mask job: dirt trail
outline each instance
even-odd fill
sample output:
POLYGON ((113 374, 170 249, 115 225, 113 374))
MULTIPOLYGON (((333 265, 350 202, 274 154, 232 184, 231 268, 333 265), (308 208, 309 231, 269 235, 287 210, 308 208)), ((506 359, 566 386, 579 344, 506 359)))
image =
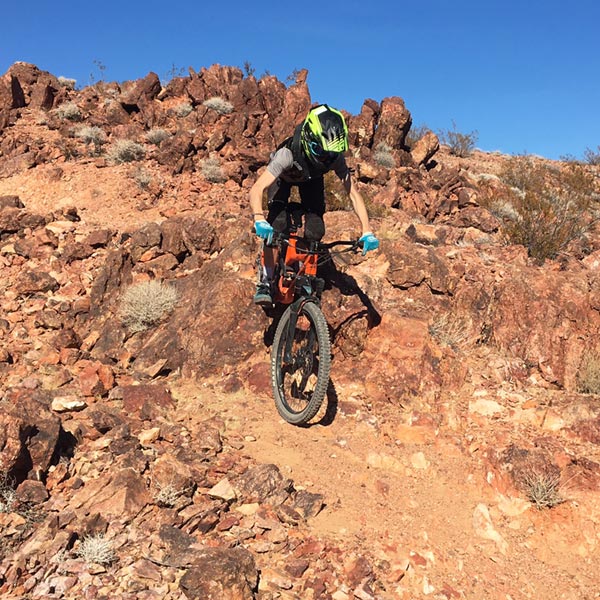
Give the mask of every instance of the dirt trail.
POLYGON ((503 498, 484 481, 486 474, 478 460, 463 452, 454 441, 439 435, 426 443, 402 443, 389 437, 402 417, 389 412, 385 415, 360 409, 351 416, 338 411, 331 423, 303 428, 288 425, 278 415, 271 398, 223 394, 209 388, 194 392, 191 388, 177 393, 197 407, 200 402, 204 412, 224 418, 227 432, 244 440, 244 451, 259 462, 276 464, 299 487, 323 494, 326 502, 324 510, 309 522, 315 536, 330 540, 356 554, 368 556, 389 579, 410 590, 412 597, 437 598, 580 600, 600 597, 594 586, 597 559, 574 552, 567 527, 579 527, 573 520, 573 504, 567 503, 544 513, 529 507, 519 498, 503 498))

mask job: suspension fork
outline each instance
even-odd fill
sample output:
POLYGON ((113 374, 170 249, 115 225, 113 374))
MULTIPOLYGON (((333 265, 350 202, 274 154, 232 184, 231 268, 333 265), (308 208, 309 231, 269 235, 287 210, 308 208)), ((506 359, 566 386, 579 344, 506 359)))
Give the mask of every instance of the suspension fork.
POLYGON ((309 302, 318 303, 317 299, 309 296, 310 297, 299 297, 294 303, 290 305, 290 319, 288 323, 288 330, 286 338, 286 342, 284 351, 283 360, 284 363, 288 364, 292 362, 292 343, 293 345, 295 331, 299 315, 304 305, 309 302))

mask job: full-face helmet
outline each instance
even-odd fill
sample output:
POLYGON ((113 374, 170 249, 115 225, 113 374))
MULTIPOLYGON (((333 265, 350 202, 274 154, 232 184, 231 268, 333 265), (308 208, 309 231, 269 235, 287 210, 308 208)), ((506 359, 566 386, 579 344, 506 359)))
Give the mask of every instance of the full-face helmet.
POLYGON ((302 128, 302 145, 306 154, 311 161, 326 164, 333 162, 338 155, 348 149, 348 130, 342 113, 324 104, 311 109, 304 121, 302 128))

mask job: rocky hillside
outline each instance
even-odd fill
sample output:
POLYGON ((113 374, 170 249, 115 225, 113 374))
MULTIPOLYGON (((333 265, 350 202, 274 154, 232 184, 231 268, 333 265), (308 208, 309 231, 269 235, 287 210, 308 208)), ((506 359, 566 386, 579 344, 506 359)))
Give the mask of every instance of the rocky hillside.
MULTIPOLYGON (((411 116, 402 99, 366 100, 359 115, 348 115, 351 144, 348 158, 366 200, 382 247, 375 254, 340 257, 327 271, 323 307, 332 330, 334 363, 328 405, 311 428, 295 428, 280 421, 270 397, 269 348, 273 333, 273 317, 252 304, 258 243, 252 232, 246 194, 271 152, 312 105, 304 70, 289 88, 271 76, 257 80, 238 69, 216 65, 162 84, 155 74, 123 84, 101 82, 81 90, 29 64, 16 63, 0 79, 0 383, 0 536, 0 590, 3 598, 244 599, 445 599, 596 598, 600 583, 600 418, 598 361, 600 238, 592 227, 554 259, 533 261, 524 245, 507 244, 500 213, 489 210, 489 196, 502 193, 498 175, 511 157, 474 152, 467 158, 454 157, 433 133, 411 139, 411 116), (157 324, 124 315, 123 300, 134 286, 151 280, 169 287, 177 301, 157 324)), ((333 180, 327 182, 331 211, 325 216, 329 238, 355 237, 359 225, 333 180)))

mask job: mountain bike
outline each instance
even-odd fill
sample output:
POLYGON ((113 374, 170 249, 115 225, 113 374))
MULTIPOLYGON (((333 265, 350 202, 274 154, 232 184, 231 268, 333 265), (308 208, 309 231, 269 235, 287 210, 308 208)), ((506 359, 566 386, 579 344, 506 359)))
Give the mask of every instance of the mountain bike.
POLYGON ((288 234, 276 234, 270 246, 278 248, 278 259, 272 286, 272 294, 275 304, 288 305, 280 318, 275 332, 271 356, 271 377, 274 399, 279 414, 289 423, 299 425, 308 423, 318 412, 327 393, 329 385, 331 365, 331 342, 328 325, 321 308, 321 297, 326 281, 316 275, 318 266, 332 259, 334 254, 358 250, 361 246, 358 240, 339 240, 327 243, 306 240, 299 233, 299 224, 293 221, 288 234), (347 246, 342 250, 332 252, 333 248, 347 246))

